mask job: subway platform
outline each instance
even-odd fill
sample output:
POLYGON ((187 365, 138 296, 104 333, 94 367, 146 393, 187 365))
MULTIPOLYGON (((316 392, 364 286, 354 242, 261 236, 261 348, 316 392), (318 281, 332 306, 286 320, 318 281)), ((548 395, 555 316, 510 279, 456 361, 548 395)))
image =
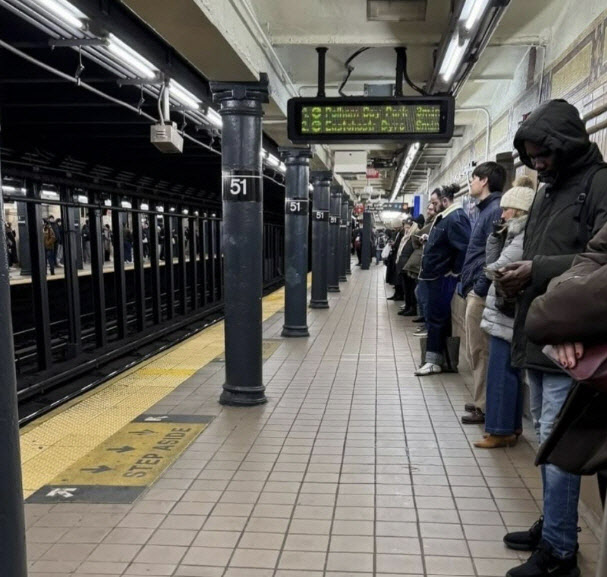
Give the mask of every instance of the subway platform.
MULTIPOLYGON (((419 379, 413 376, 420 345, 412 335, 416 325, 397 315, 398 305, 388 300, 383 266, 372 265, 370 272, 356 268, 339 293, 330 294, 330 310, 309 310, 310 338, 282 339, 282 290, 264 299, 264 375, 269 403, 251 408, 231 408, 218 405, 223 377, 223 328, 220 323, 21 431, 30 577, 85 576, 265 577, 500 576, 527 557, 503 547, 504 532, 527 527, 539 517, 541 492, 530 429, 515 448, 484 451, 470 445, 482 432, 480 427, 459 424, 464 403, 472 399, 461 375, 441 375, 419 379)), ((594 576, 598 539, 582 517, 579 560, 582 576, 594 576)))

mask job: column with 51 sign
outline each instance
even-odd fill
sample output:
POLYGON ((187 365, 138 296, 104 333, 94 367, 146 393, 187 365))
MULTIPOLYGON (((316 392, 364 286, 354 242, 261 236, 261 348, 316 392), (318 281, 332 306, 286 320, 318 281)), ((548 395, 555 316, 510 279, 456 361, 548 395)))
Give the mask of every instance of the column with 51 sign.
POLYGON ((263 179, 261 162, 262 118, 262 104, 268 102, 268 83, 266 74, 262 74, 260 82, 241 83, 211 82, 215 102, 221 103, 220 113, 223 120, 222 141, 223 237, 226 376, 220 403, 230 405, 254 405, 266 402, 262 371, 263 209, 263 179))
POLYGON ((307 282, 308 262, 309 178, 309 162, 312 154, 309 148, 280 148, 286 167, 285 233, 285 318, 282 335, 286 337, 304 337, 309 335, 307 324, 307 282))

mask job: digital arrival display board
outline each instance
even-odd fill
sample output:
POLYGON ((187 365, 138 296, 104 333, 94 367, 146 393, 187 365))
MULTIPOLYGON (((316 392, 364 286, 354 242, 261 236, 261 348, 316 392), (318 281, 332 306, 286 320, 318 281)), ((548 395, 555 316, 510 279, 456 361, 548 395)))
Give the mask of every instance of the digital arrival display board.
POLYGON ((447 141, 452 137, 454 124, 454 98, 450 96, 422 96, 418 97, 345 97, 295 98, 288 101, 288 136, 293 143, 319 143, 323 142, 352 143, 367 140, 379 141, 384 140, 411 140, 420 142, 439 141, 447 141))

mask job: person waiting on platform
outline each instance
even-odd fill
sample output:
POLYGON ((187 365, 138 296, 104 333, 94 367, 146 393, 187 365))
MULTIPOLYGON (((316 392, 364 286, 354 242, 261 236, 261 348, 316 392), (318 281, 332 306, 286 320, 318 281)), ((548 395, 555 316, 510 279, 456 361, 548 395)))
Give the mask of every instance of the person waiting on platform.
POLYGON ((413 244, 414 250, 405 267, 406 272, 411 276, 415 283, 415 287, 414 291, 418 309, 417 311, 419 316, 412 321, 415 323, 422 323, 413 336, 423 337, 427 337, 427 330, 425 324, 425 320, 427 301, 426 288, 424 282, 419 280, 419 276, 421 271, 421 264, 423 253, 423 249, 433 224, 436 213, 433 203, 429 203, 427 208, 425 220, 419 231, 413 237, 413 244))
MULTIPOLYGON (((510 350, 513 333, 515 302, 497 294, 495 284, 492 284, 489 289, 482 317, 481 328, 490 336, 488 366, 486 375, 487 393, 485 429, 486 434, 482 440, 473 444, 477 447, 489 449, 515 445, 522 430, 523 396, 522 380, 519 370, 511 366, 511 357, 510 350)), ((504 194, 501 199, 502 218, 494 224, 495 230, 487 239, 485 275, 491 280, 497 275, 497 271, 505 266, 522 258, 525 228, 535 193, 533 182, 529 177, 523 176, 516 180, 513 187, 504 194)))
POLYGON ((414 293, 415 283, 406 272, 405 267, 414 250, 413 239, 419 229, 418 225, 412 218, 408 218, 405 224, 406 233, 401 243, 397 256, 396 268, 398 285, 404 297, 405 303, 401 307, 398 313, 401 316, 416 316, 417 312, 417 301, 414 293))
POLYGON ((46 259, 51 275, 55 275, 55 269, 56 265, 55 258, 55 252, 56 238, 52 227, 48 219, 43 220, 43 243, 45 251, 46 259))
MULTIPOLYGON (((522 260, 505 267, 496 282, 505 295, 517 299, 512 348, 513 366, 526 369, 525 379, 530 388, 530 408, 540 443, 545 441, 553 428, 555 420, 573 385, 571 377, 557 368, 542 352, 542 348, 528 340, 525 328, 527 313, 533 300, 545 293, 550 281, 564 272, 570 267, 576 255, 584 251, 588 242, 603 226, 607 219, 607 173, 600 150, 590 139, 578 109, 563 100, 551 100, 541 105, 520 125, 513 142, 523 164, 538 171, 538 179, 546 184, 536 195, 526 228, 522 260)), ((577 577, 578 504, 580 489, 580 477, 567 472, 554 465, 545 465, 542 470, 544 516, 528 531, 509 533, 504 538, 505 544, 513 549, 535 551, 526 563, 509 571, 508 577, 577 577)))
POLYGON ((431 200, 437 213, 423 253, 420 277, 426 284, 427 298, 426 322, 428 329, 427 349, 423 365, 414 374, 418 376, 423 376, 441 373, 447 339, 451 334, 451 302, 460 276, 469 242, 471 230, 470 220, 459 203, 455 203, 455 195, 459 190, 459 185, 453 184, 432 191, 431 200))
POLYGON ((506 170, 495 162, 484 162, 473 169, 469 185, 469 195, 476 203, 478 214, 473 226, 458 288, 459 295, 465 299, 465 314, 466 356, 472 373, 473 395, 474 402, 463 407, 467 413, 461 419, 464 424, 482 424, 485 420, 486 379, 489 345, 488 335, 481 329, 481 321, 490 282, 483 272, 487 239, 492 230, 493 223, 501 217, 500 199, 506 179, 506 170))

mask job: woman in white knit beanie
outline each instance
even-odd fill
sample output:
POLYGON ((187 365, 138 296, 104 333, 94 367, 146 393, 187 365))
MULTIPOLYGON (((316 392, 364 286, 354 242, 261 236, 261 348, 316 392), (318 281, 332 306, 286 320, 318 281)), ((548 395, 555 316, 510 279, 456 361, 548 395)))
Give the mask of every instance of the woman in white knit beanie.
MULTIPOLYGON (((490 348, 487 375, 487 405, 485 419, 485 437, 474 445, 480 448, 495 448, 514 445, 522 431, 523 390, 520 372, 511 366, 510 350, 513 332, 514 316, 514 302, 496 293, 495 284, 491 284, 486 301, 481 326, 490 336, 490 348)), ((502 220, 496 224, 494 233, 489 236, 486 249, 486 275, 492 280, 498 275, 497 271, 508 264, 522 259, 524 232, 528 216, 535 194, 533 183, 529 177, 523 176, 516 180, 513 187, 502 195, 500 204, 502 209, 502 220)))

